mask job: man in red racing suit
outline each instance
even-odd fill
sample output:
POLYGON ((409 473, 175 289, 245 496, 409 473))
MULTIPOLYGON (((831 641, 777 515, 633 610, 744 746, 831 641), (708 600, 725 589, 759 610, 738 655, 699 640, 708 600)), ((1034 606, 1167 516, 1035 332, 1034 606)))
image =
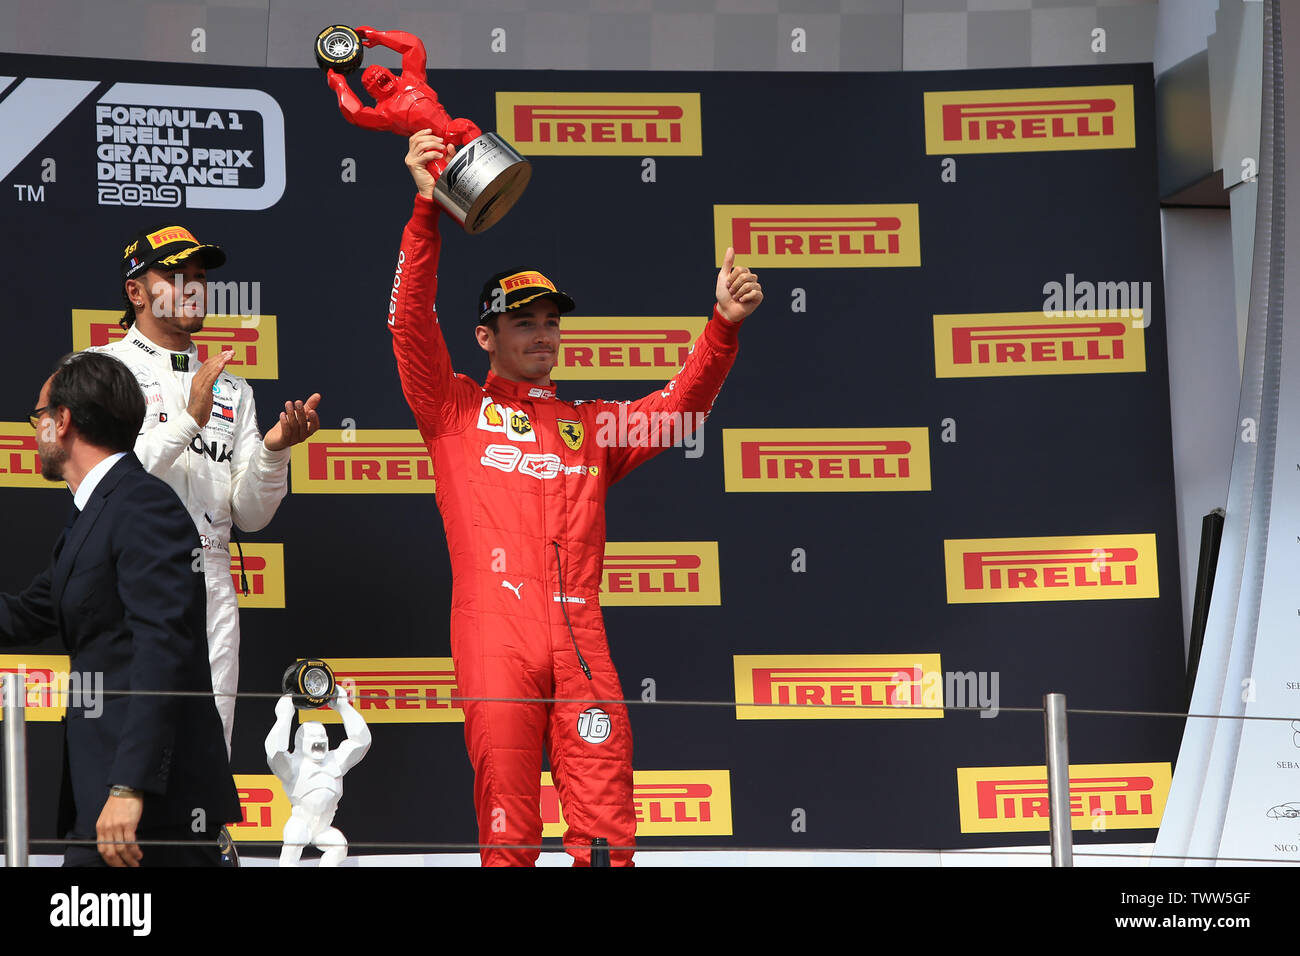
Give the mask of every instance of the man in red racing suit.
POLYGON ((612 865, 631 865, 636 824, 632 799, 632 740, 622 690, 609 653, 598 599, 606 535, 604 503, 608 487, 680 437, 674 429, 701 427, 736 356, 739 324, 763 298, 755 275, 733 265, 730 249, 717 284, 718 305, 678 375, 662 389, 632 403, 560 401, 549 376, 559 354, 559 313, 573 308, 572 300, 537 272, 502 273, 485 286, 476 336, 491 360, 484 386, 453 371, 435 308, 440 238, 427 163, 444 157, 443 140, 424 130, 411 137, 407 162, 420 192, 403 235, 389 308, 389 321, 402 387, 431 455, 453 574, 450 638, 460 698, 506 698, 464 701, 465 737, 475 776, 475 801, 483 865, 532 865, 541 844, 540 779, 545 745, 568 829, 563 840, 576 865, 588 865, 592 838, 607 838, 612 865))

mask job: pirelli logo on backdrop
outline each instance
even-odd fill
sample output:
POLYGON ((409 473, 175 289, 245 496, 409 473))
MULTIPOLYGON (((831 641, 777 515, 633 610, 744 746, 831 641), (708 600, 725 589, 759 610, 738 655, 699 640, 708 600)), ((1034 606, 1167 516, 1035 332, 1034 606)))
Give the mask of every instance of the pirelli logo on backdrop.
POLYGON ((729 492, 839 492, 862 491, 929 491, 931 487, 928 429, 922 427, 906 428, 839 428, 723 429, 725 490, 729 492))
MULTIPOLYGON (((26 693, 24 719, 30 721, 62 721, 66 715, 70 677, 70 657, 66 655, 19 655, 0 655, 0 674, 17 673, 22 675, 26 693)), ((0 721, 4 720, 4 708, 0 706, 0 721)))
POLYGON ((735 655, 734 666, 737 719, 798 719, 943 718, 943 676, 939 654, 873 655, 735 655), (938 687, 938 699, 931 704, 924 692, 938 687))
POLYGON ((1024 89, 929 92, 924 93, 926 154, 954 154, 1134 148, 1136 140, 1132 85, 1024 89))
MULTIPOLYGON (((248 379, 278 379, 278 350, 277 317, 273 315, 237 316, 210 314, 205 320, 203 330, 192 336, 200 362, 225 350, 233 350, 234 356, 226 367, 232 373, 248 379)), ((73 349, 79 351, 92 346, 103 346, 124 338, 126 333, 118 323, 123 310, 73 309, 72 313, 73 333, 73 349)))
POLYGON ((945 378, 1073 374, 1146 371, 1144 329, 1127 318, 1047 318, 1041 311, 942 315, 933 315, 936 377, 945 378))
MULTIPOLYGON (((464 715, 459 704, 450 699, 458 695, 452 658, 331 658, 326 661, 334 672, 336 681, 347 688, 354 707, 368 723, 418 723, 463 722, 464 715)), ((341 723, 341 717, 331 709, 314 712, 322 723, 341 723)))
POLYGON ((1155 534, 1115 534, 1055 537, 944 540, 944 549, 948 604, 1147 598, 1159 597, 1155 534))
POLYGON ((697 542, 607 542, 605 548, 600 597, 601 606, 687 606, 720 605, 720 573, 717 541, 697 542))
MULTIPOLYGON (((1090 829, 1100 818, 1107 829, 1154 829, 1160 825, 1171 783, 1171 764, 1166 763, 1072 764, 1069 769, 1071 829, 1090 829)), ((1046 768, 1041 766, 957 768, 957 778, 961 833, 1049 831, 1049 795, 1046 768)))
POLYGON ((417 430, 334 430, 322 429, 305 442, 293 446, 291 454, 292 491, 296 494, 311 493, 435 493, 435 484, 429 451, 417 430))
POLYGON ((907 267, 920 266, 919 211, 918 204, 842 205, 714 205, 716 266, 722 265, 727 247, 734 247, 738 263, 750 268, 834 268, 907 267))
POLYGON ((603 155, 668 156, 702 156, 700 93, 497 92, 496 96, 498 132, 526 155, 598 156, 603 155))
POLYGON ((292 807, 281 783, 274 774, 233 774, 241 809, 241 818, 239 822, 227 825, 233 841, 262 841, 279 842, 283 836, 283 830, 292 813, 292 807))
POLYGON ((231 549, 231 573, 240 608, 282 608, 286 607, 284 548, 282 543, 242 543, 237 547, 231 549), (241 580, 241 571, 248 584, 249 593, 244 595, 241 580))
MULTIPOLYGON (((638 770, 633 772, 633 799, 637 836, 732 835, 732 818, 729 770, 690 770, 650 771, 638 770)), ((542 774, 541 810, 544 837, 561 837, 566 829, 558 794, 549 771, 542 774)))
POLYGON ((558 364, 551 374, 553 379, 628 380, 668 380, 681 368, 695 341, 703 330, 708 318, 684 317, 566 317, 562 325, 558 364))
POLYGON ((41 461, 38 451, 37 432, 33 430, 29 422, 0 422, 0 487, 41 488, 67 489, 65 483, 45 480, 41 475, 41 461))

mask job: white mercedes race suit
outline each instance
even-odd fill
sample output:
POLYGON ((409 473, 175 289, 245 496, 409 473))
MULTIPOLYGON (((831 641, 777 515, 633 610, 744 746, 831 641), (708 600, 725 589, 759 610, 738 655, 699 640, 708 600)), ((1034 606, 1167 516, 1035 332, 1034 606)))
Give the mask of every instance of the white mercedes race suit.
POLYGON ((235 583, 231 570, 230 540, 232 520, 241 531, 258 531, 270 522, 286 492, 290 450, 268 452, 258 431, 253 390, 244 379, 223 370, 213 386, 213 412, 202 430, 187 410, 192 380, 200 365, 195 346, 177 354, 152 343, 133 326, 123 340, 94 349, 117 357, 135 374, 144 394, 147 412, 134 451, 147 471, 167 482, 184 502, 200 534, 207 589, 207 629, 213 686, 229 753, 232 735, 235 697, 238 681, 239 621, 235 583))

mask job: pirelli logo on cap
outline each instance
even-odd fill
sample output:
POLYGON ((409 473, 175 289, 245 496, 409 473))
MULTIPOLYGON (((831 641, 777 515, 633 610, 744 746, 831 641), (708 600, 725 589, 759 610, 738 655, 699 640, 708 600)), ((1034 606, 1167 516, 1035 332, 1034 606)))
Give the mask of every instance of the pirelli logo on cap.
POLYGON ((725 490, 729 492, 799 492, 928 491, 931 487, 928 431, 925 427, 895 428, 723 429, 725 490))
POLYGON ((1132 85, 1051 88, 925 92, 924 101, 927 154, 954 154, 1133 148, 1136 142, 1132 85))
POLYGON ((733 657, 737 719, 787 720, 792 719, 943 718, 943 677, 939 654, 869 655, 737 655, 733 657))
POLYGON ((435 493, 435 484, 429 450, 417 430, 334 430, 322 429, 304 442, 293 446, 291 454, 292 491, 296 494, 311 493, 435 493))
MULTIPOLYGON (((732 814, 729 770, 690 770, 648 771, 638 770, 633 772, 633 802, 636 821, 636 836, 695 836, 732 834, 732 814)), ((567 828, 563 817, 557 789, 549 772, 542 773, 541 811, 544 837, 561 837, 567 828)))
POLYGON ((160 230, 147 234, 147 238, 153 248, 159 248, 173 242, 185 240, 199 244, 197 239, 184 227, 176 226, 167 226, 160 230))
POLYGON ((1055 537, 944 540, 947 595, 949 604, 1152 598, 1159 596, 1155 534, 1115 534, 1055 537))
POLYGON ((1039 312, 933 315, 936 377, 943 378, 1106 373, 1146 371, 1144 331, 1140 324, 1124 318, 1050 318, 1039 312))
MULTIPOLYGON (((24 719, 30 721, 61 721, 66 716, 70 679, 70 657, 66 655, 14 655, 2 654, 0 658, 0 674, 15 673, 22 675, 26 693, 24 719)), ((4 719, 4 708, 0 706, 0 722, 4 719)))
POLYGON ((41 475, 41 461, 38 451, 37 432, 33 430, 29 422, 0 422, 0 487, 66 489, 65 484, 44 479, 41 475))
POLYGON ((597 156, 604 155, 666 156, 698 156, 702 154, 700 93, 496 92, 497 130, 525 155, 597 156))
MULTIPOLYGON (((346 687, 354 707, 368 723, 422 723, 463 722, 464 714, 458 702, 451 700, 458 695, 454 666, 451 658, 331 658, 326 661, 333 671, 337 682, 346 687)), ((321 709, 313 715, 323 723, 341 723, 341 717, 331 709, 321 709)))
POLYGON ((695 341, 703 331, 708 319, 692 317, 567 317, 562 322, 559 360, 551 375, 553 379, 588 380, 645 380, 664 381, 672 377, 682 367, 695 341))
POLYGON ((227 826, 233 841, 260 841, 279 842, 283 837, 283 830, 292 813, 292 807, 281 783, 274 774, 234 774, 233 778, 237 791, 241 809, 241 820, 227 826))
POLYGON ((697 542, 606 542, 599 600, 602 606, 687 606, 720 605, 720 577, 717 541, 697 542))
POLYGON ((241 544, 231 549, 231 573, 240 608, 282 608, 286 607, 284 548, 283 543, 262 543, 241 544), (245 596, 241 581, 241 571, 248 584, 249 593, 245 596))
POLYGON ((884 204, 880 205, 714 205, 716 266, 722 265, 727 247, 734 247, 737 262, 749 268, 832 268, 911 267, 921 265, 918 204, 884 204))
POLYGON ((519 288, 540 287, 547 289, 553 292, 557 291, 554 285, 540 273, 533 271, 524 271, 501 279, 499 284, 503 292, 509 292, 519 288))
MULTIPOLYGON (((248 379, 278 379, 278 350, 277 317, 273 315, 235 316, 211 313, 205 320, 203 330, 193 335, 199 362, 227 350, 235 352, 225 368, 232 373, 248 379)), ((79 351, 92 346, 104 346, 124 338, 127 332, 118 324, 123 310, 73 309, 72 314, 73 349, 79 351)), ((220 283, 208 283, 213 290, 221 289, 220 283)))
MULTIPOLYGON (((1100 818, 1107 829, 1156 829, 1160 824, 1171 783, 1171 764, 1166 763, 1070 764, 1069 773, 1071 829, 1090 829, 1100 818)), ((961 833, 972 833, 1049 831, 1049 793, 1045 766, 1033 766, 957 768, 957 778, 961 833)))

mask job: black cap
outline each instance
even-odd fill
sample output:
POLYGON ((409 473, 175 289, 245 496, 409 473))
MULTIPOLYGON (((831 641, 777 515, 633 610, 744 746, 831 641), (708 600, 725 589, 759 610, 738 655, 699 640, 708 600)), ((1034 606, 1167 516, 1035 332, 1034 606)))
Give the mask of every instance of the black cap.
POLYGON ((200 243, 187 228, 177 225, 164 225, 138 232, 125 246, 122 259, 121 272, 123 279, 136 279, 152 266, 176 267, 197 253, 206 268, 216 268, 226 263, 226 255, 218 246, 200 243))
POLYGON ((513 309, 539 298, 545 297, 555 301, 561 313, 571 312, 576 306, 570 296, 558 290, 552 282, 539 272, 532 270, 514 270, 497 273, 484 284, 479 297, 480 313, 479 324, 502 311, 499 306, 493 308, 499 301, 503 303, 505 310, 513 309))

